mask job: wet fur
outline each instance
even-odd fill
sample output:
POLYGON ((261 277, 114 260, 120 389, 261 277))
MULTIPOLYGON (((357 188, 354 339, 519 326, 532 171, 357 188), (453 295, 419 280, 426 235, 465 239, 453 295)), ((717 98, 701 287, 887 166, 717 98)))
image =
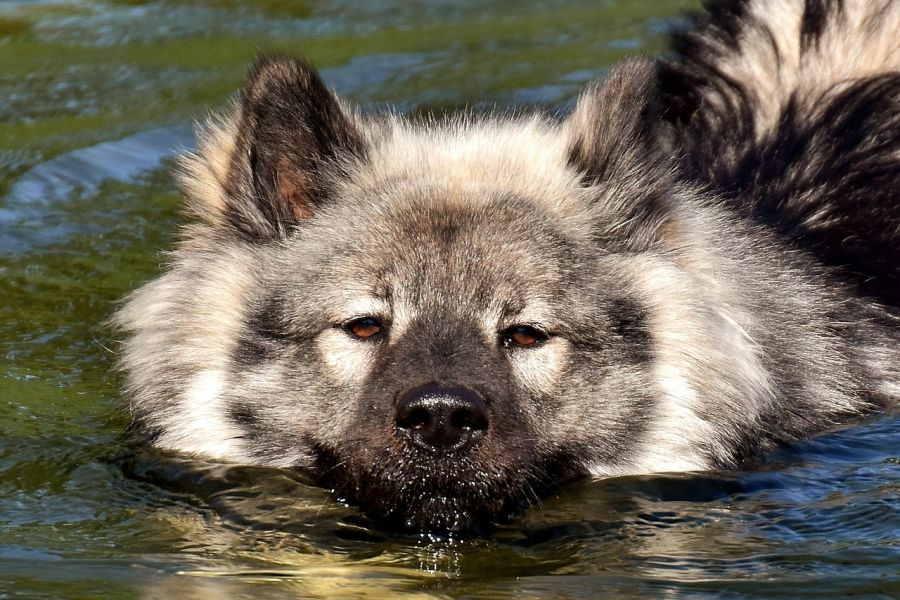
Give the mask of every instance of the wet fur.
POLYGON ((744 466, 775 448, 894 404, 900 394, 900 330, 896 316, 900 243, 900 6, 896 2, 750 0, 714 3, 674 40, 674 54, 658 63, 632 58, 583 93, 572 115, 561 122, 544 116, 474 116, 413 123, 399 116, 363 117, 334 97, 310 67, 280 56, 260 60, 232 113, 200 130, 198 153, 184 159, 181 179, 197 221, 188 226, 166 272, 131 295, 116 319, 128 336, 122 358, 130 407, 141 429, 158 447, 239 462, 305 469, 383 521, 414 530, 467 531, 506 516, 569 478, 744 466), (394 404, 402 392, 429 380, 464 385, 484 395, 491 415, 488 435, 471 450, 447 456, 424 453, 394 435, 394 404), (498 343, 498 332, 516 323, 536 324, 552 335, 541 347, 509 349, 498 343), (387 339, 375 344, 352 339, 341 326, 351 318, 375 314, 391 326, 387 339))

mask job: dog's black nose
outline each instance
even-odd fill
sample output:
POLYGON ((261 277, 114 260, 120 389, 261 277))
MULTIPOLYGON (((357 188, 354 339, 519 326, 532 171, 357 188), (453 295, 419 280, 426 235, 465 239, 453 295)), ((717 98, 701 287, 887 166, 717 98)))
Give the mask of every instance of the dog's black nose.
POLYGON ((441 386, 434 384, 427 384, 412 389, 401 396, 396 413, 396 429, 420 447, 431 450, 455 450, 460 449, 471 443, 488 429, 488 418, 485 403, 477 393, 467 388, 459 386, 441 386))

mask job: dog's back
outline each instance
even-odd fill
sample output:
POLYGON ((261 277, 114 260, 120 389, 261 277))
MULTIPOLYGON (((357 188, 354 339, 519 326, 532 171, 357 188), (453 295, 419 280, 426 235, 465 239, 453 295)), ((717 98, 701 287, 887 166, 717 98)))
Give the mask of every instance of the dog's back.
POLYGON ((689 27, 674 37, 675 56, 662 64, 661 82, 664 117, 672 127, 663 137, 679 158, 684 174, 724 195, 735 209, 776 229, 779 233, 852 279, 862 291, 888 304, 900 306, 900 3, 895 0, 716 0, 689 27))

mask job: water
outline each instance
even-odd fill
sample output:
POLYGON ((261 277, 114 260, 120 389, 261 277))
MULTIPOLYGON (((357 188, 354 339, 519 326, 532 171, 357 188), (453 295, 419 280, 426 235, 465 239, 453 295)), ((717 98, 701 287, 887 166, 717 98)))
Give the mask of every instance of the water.
POLYGON ((167 162, 173 152, 191 144, 190 122, 225 104, 258 49, 273 48, 304 54, 322 67, 329 83, 365 107, 389 101, 404 111, 437 110, 467 104, 539 103, 555 109, 568 106, 586 80, 601 75, 616 60, 634 51, 660 52, 665 32, 688 0, 460 2, 169 0, 49 0, 31 2, 0 0, 0 361, 0 598, 178 598, 380 597, 401 593, 422 597, 863 597, 900 598, 900 417, 886 417, 785 450, 755 472, 625 478, 568 486, 488 539, 456 542, 390 537, 295 474, 283 471, 192 462, 125 446, 121 433, 128 423, 116 397, 120 378, 111 370, 118 342, 102 324, 123 294, 156 273, 180 216, 167 162))

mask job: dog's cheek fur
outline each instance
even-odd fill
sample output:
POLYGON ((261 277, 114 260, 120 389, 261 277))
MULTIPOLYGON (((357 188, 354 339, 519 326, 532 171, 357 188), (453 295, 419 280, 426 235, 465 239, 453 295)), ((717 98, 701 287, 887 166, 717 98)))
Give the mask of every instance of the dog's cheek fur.
POLYGON ((175 253, 177 267, 131 294, 126 305, 116 316, 116 324, 132 335, 124 345, 120 364, 127 374, 125 388, 135 420, 158 447, 234 460, 251 460, 240 429, 227 418, 227 406, 224 399, 230 382, 231 364, 230 354, 241 327, 244 306, 256 283, 255 258, 240 245, 217 245, 214 251, 200 240, 189 250, 175 253))
POLYGON ((249 303, 250 309, 245 312, 242 327, 232 353, 232 374, 226 399, 231 419, 248 441, 247 447, 255 462, 275 466, 310 468, 316 460, 315 449, 321 440, 342 439, 350 428, 349 414, 360 399, 367 375, 372 369, 376 351, 374 345, 352 339, 342 328, 329 325, 326 319, 314 319, 314 308, 306 309, 308 321, 300 331, 291 315, 296 298, 289 299, 279 292, 273 293, 271 286, 262 286, 262 298, 249 303))
POLYGON ((585 472, 595 476, 609 476, 632 473, 632 463, 645 444, 649 421, 657 402, 652 387, 646 384, 651 368, 651 360, 641 352, 632 350, 630 342, 619 343, 609 338, 601 344, 574 347, 570 358, 579 366, 568 371, 561 387, 551 396, 544 397, 541 402, 547 406, 543 435, 555 445, 566 449, 571 461, 585 472))

